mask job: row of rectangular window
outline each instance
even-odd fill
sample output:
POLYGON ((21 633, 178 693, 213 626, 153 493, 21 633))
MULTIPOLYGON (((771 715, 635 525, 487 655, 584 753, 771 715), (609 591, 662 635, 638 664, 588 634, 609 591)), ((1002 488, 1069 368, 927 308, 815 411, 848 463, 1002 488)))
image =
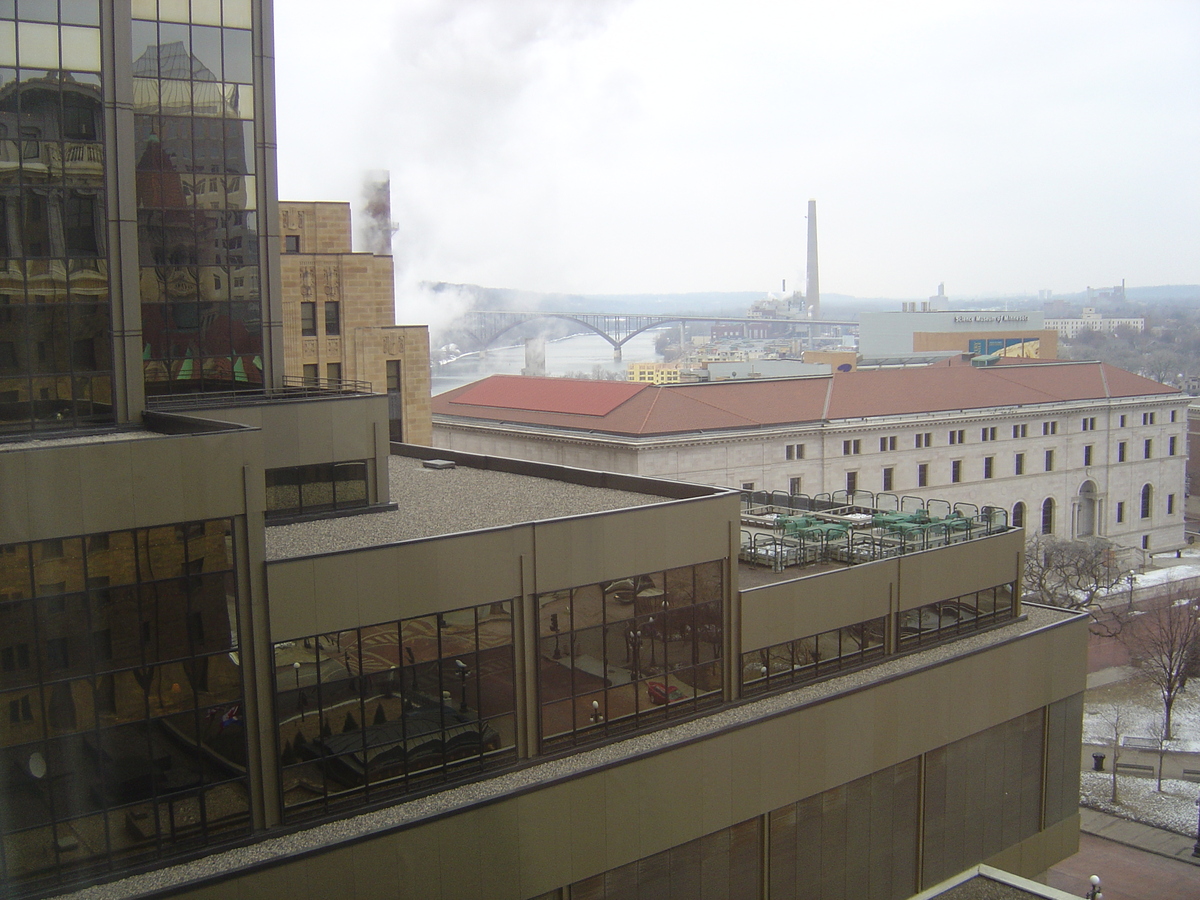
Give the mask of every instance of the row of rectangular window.
MULTIPOLYGON (((961 483, 963 473, 962 460, 952 460, 950 483, 961 483)), ((882 491, 894 490, 894 467, 884 467, 882 491)), ((1026 471, 1024 452, 1014 454, 1014 475, 1021 477, 1026 471)), ((994 475, 994 456, 983 457, 983 479, 992 479, 994 475)), ((1044 452, 1044 472, 1055 471, 1055 451, 1047 448, 1044 452)), ((925 487, 928 483, 928 464, 920 463, 917 469, 918 476, 917 487, 925 487)), ((1094 445, 1085 445, 1083 449, 1083 466, 1092 466, 1094 445)), ((844 441, 843 446, 843 455, 853 455, 861 452, 855 447, 859 442, 844 441)), ((847 472, 847 491, 857 490, 857 472, 847 472)), ((1147 439, 1144 443, 1144 459, 1152 459, 1153 439, 1147 439)), ((794 476, 790 481, 790 494, 800 494, 800 478, 794 476)), ((1118 442, 1118 462, 1126 462, 1126 442, 1118 442)), ((1168 455, 1175 456, 1177 452, 1177 438, 1173 436, 1169 438, 1168 455)), ((748 488, 743 484, 743 489, 753 490, 752 484, 748 488)))
MULTIPOLYGON (((741 663, 743 693, 748 695, 783 686, 811 681, 863 665, 884 655, 887 619, 880 617, 742 654, 741 663)), ((895 622, 900 648, 921 645, 975 631, 1009 618, 1013 615, 1014 585, 1009 583, 896 614, 895 622)))
POLYGON ((242 28, 252 28, 252 5, 250 0, 198 0, 190 4, 176 0, 159 3, 154 0, 132 0, 131 9, 133 17, 172 22, 242 28))
POLYGON ((266 517, 271 518, 304 515, 365 506, 369 504, 368 467, 365 460, 270 469, 265 472, 266 492, 266 517))
POLYGON ((0 607, 0 630, 7 645, 0 649, 0 689, 96 673, 100 674, 168 664, 176 660, 237 649, 235 626, 227 611, 232 579, 227 573, 188 576, 143 585, 94 589, 88 593, 31 600, 9 600, 0 607))
MULTIPOLYGON (((804 459, 804 444, 787 444, 785 448, 785 460, 804 459)), ((844 439, 842 455, 856 455, 861 453, 861 439, 844 439)), ((914 447, 920 449, 932 447, 932 432, 919 432, 914 437, 914 447)), ((895 436, 883 436, 879 438, 879 452, 895 451, 897 447, 897 440, 895 436)), ((965 429, 953 429, 948 432, 948 445, 966 444, 965 429)), ((989 442, 997 440, 997 427, 984 425, 981 429, 980 441, 989 442)), ((1058 434, 1058 421, 1043 421, 1042 426, 1042 436, 1052 436, 1058 434)), ((1016 424, 1011 427, 1013 439, 1028 437, 1028 424, 1016 424)), ((1082 431, 1096 431, 1096 417, 1084 417, 1082 425, 1082 431)), ((1155 413, 1145 413, 1143 417, 1143 424, 1155 424, 1155 413)), ((1171 455, 1175 454, 1175 438, 1171 437, 1171 455)), ((1176 419, 1176 414, 1173 409, 1170 416, 1173 423, 1176 419)), ((1124 427, 1125 416, 1121 416, 1121 426, 1124 427)), ((315 328, 315 311, 312 320, 315 328)))

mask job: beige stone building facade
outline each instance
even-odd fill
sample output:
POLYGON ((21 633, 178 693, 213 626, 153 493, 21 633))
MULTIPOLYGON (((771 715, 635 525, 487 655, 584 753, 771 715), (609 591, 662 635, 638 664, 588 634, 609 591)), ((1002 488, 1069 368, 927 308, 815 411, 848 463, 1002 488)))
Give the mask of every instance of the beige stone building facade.
POLYGON ((395 325, 392 257, 352 251, 350 204, 342 202, 280 202, 285 375, 316 385, 328 382, 360 382, 370 390, 389 395, 389 435, 392 441, 430 444, 431 430, 428 329, 422 325, 395 325))

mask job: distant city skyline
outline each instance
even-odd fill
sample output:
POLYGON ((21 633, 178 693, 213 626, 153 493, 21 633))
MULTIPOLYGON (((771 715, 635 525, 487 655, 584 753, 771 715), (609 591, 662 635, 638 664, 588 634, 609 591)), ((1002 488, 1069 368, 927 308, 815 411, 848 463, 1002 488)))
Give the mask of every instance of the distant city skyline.
POLYGON ((822 289, 862 297, 927 297, 944 281, 951 296, 1075 293, 1090 286, 1200 284, 1200 182, 1193 163, 1200 127, 1200 5, 1169 2, 953 4, 730 4, 657 0, 598 2, 463 0, 394 4, 378 0, 348 0, 316 30, 314 0, 291 0, 276 7, 280 180, 283 199, 357 199, 365 170, 390 169, 401 311, 416 317, 439 312, 414 286, 424 280, 581 294, 771 290, 804 284, 806 202, 819 201, 822 289))

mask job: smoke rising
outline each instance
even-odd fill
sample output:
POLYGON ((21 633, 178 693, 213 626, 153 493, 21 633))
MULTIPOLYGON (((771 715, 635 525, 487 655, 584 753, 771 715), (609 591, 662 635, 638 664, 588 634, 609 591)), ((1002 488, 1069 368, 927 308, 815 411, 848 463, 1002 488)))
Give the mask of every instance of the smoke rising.
POLYGON ((385 170, 375 170, 367 173, 364 179, 361 194, 361 208, 355 219, 358 223, 359 241, 359 249, 378 255, 392 255, 392 238, 396 228, 391 218, 391 190, 389 173, 385 170))

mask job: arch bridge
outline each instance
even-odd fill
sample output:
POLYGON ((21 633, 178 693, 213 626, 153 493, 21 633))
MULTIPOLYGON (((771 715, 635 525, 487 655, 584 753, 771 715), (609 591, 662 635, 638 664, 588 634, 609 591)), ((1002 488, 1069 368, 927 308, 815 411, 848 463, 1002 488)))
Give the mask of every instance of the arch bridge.
POLYGON ((552 312, 489 311, 475 310, 458 319, 457 327, 476 342, 477 348, 485 351, 506 333, 519 326, 538 319, 557 319, 569 321, 597 334, 610 343, 614 350, 614 359, 621 359, 623 346, 634 337, 650 329, 671 324, 702 323, 706 324, 725 323, 781 324, 788 326, 791 334, 804 333, 811 340, 835 327, 856 326, 857 322, 849 320, 811 319, 782 319, 718 316, 697 316, 552 312))

